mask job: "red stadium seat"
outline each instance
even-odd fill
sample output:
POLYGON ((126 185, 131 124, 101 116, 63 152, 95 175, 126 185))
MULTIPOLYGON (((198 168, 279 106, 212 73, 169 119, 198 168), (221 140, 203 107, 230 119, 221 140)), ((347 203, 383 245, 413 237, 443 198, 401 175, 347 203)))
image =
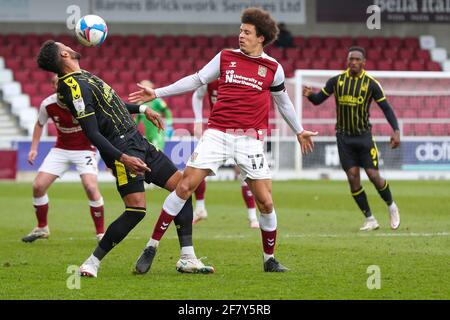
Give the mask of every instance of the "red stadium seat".
POLYGON ((294 62, 294 69, 310 69, 310 60, 308 59, 302 59, 294 62))
POLYGON ((381 51, 376 48, 374 48, 366 51, 367 59, 375 61, 379 61, 377 60, 381 59, 381 51))
POLYGON ((342 47, 334 50, 333 55, 336 59, 339 59, 346 60, 348 56, 348 48, 342 48, 342 47))
POLYGON ((293 42, 296 47, 302 48, 306 46, 306 41, 304 37, 300 36, 294 36, 293 42))
POLYGON ((432 61, 428 61, 427 60, 425 69, 428 71, 442 71, 442 67, 441 66, 438 62, 432 61))
POLYGON ((404 109, 401 115, 402 118, 417 118, 418 116, 418 114, 416 110, 412 109, 404 109))
POLYGON ((230 48, 238 48, 239 46, 238 36, 232 35, 234 36, 229 36, 225 37, 225 47, 230 48))
POLYGON ((414 71, 425 71, 425 67, 422 61, 420 60, 412 60, 414 61, 410 61, 409 66, 409 70, 414 71))
POLYGON ((366 70, 375 70, 376 68, 376 64, 375 62, 370 60, 366 60, 365 67, 366 70))
POLYGON ((312 59, 316 58, 316 49, 314 48, 304 48, 302 51, 302 55, 303 59, 312 59))
POLYGON ((216 48, 220 50, 226 47, 226 41, 225 37, 224 37, 220 35, 212 35, 210 41, 211 39, 211 46, 216 48))
POLYGON ((102 78, 106 83, 110 84, 115 82, 117 77, 117 71, 113 70, 104 70, 102 73, 102 78))
POLYGON ((420 123, 418 124, 414 124, 414 132, 416 136, 429 135, 429 125, 425 123, 420 123))
POLYGON ((34 71, 34 69, 31 73, 31 78, 33 81, 40 82, 48 82, 51 76, 48 72, 42 71, 34 71))
POLYGON ((414 53, 412 49, 408 48, 401 48, 399 51, 399 57, 404 60, 411 60, 413 57, 414 53))
POLYGON ((392 63, 388 60, 381 60, 377 62, 377 69, 382 70, 392 70, 392 63))
POLYGON ((301 57, 301 52, 299 48, 286 48, 285 51, 285 55, 287 59, 291 59, 293 60, 297 59, 301 57))
POLYGON ((193 39, 191 36, 185 35, 179 35, 181 36, 176 36, 176 41, 178 46, 186 48, 187 47, 191 47, 193 44, 193 39))
POLYGON ((177 70, 178 66, 177 65, 177 61, 173 59, 162 59, 160 63, 160 68, 162 68, 164 70, 171 72, 177 70))
POLYGON ((344 48, 347 49, 353 45, 354 41, 355 40, 351 37, 342 37, 338 39, 339 43, 339 46, 344 48))
POLYGON ((370 39, 366 36, 358 36, 360 37, 356 37, 355 41, 355 45, 362 47, 366 49, 370 47, 370 39))
POLYGON ((395 70, 402 71, 408 70, 408 67, 405 61, 401 60, 396 60, 398 61, 394 61, 393 65, 393 69, 395 70))
POLYGON ((376 48, 378 48, 382 49, 386 46, 386 42, 387 42, 385 37, 376 36, 376 37, 371 38, 371 47, 376 48))
POLYGON ((343 61, 330 60, 332 61, 328 61, 327 69, 336 70, 341 70, 345 68, 345 63, 341 62, 343 61))
POLYGON ((186 48, 182 47, 175 47, 169 49, 169 53, 171 58, 177 60, 182 59, 186 57, 186 48))
POLYGON ((327 61, 325 60, 320 59, 316 59, 312 61, 311 68, 314 69, 326 69, 327 67, 327 61))
POLYGON ((27 83, 22 83, 21 86, 22 87, 22 91, 30 96, 34 96, 38 94, 39 91, 38 84, 34 82, 29 82, 27 83))
POLYGON ((220 52, 214 47, 207 47, 203 49, 203 58, 209 61, 210 60, 217 54, 220 52))
POLYGON ((387 38, 387 45, 392 48, 398 48, 402 46, 402 42, 403 42, 401 38, 394 36, 392 37, 387 38))
POLYGON ((202 57, 202 53, 203 49, 196 47, 190 47, 192 48, 187 48, 186 53, 186 57, 188 57, 195 60, 200 58, 202 57))
POLYGON ((447 136, 448 134, 448 128, 442 123, 430 123, 429 126, 429 128, 431 135, 436 136, 447 136))
POLYGON ((419 118, 423 119, 426 118, 434 118, 434 110, 432 109, 421 109, 418 114, 419 118))
POLYGON ((139 70, 143 68, 144 66, 144 59, 141 57, 136 57, 132 59, 127 59, 127 67, 129 70, 134 72, 139 70))
POLYGON ((333 51, 328 48, 320 48, 317 53, 319 58, 326 59, 331 59, 333 56, 333 51))
POLYGON ((403 39, 403 44, 405 48, 410 48, 414 50, 419 49, 420 45, 419 44, 419 39, 416 37, 407 37, 403 39))
POLYGON ((154 47, 152 51, 152 57, 154 58, 163 59, 167 57, 168 55, 167 48, 170 46, 165 46, 161 47, 154 47))
POLYGON ((416 58, 421 59, 425 61, 429 61, 430 59, 430 52, 428 50, 420 49, 421 50, 416 50, 416 58))
POLYGON ((118 58, 110 60, 110 67, 118 71, 125 69, 126 61, 124 58, 118 58))
POLYGON ((135 81, 135 72, 127 70, 120 70, 118 74, 118 79, 123 82, 126 83, 134 83, 135 81))
POLYGON ((160 69, 161 68, 160 63, 158 59, 148 58, 150 59, 146 59, 143 64, 143 68, 142 69, 146 71, 151 73, 156 71, 160 69))
POLYGON ((306 38, 306 46, 314 48, 317 48, 322 47, 323 41, 324 40, 320 37, 316 36, 312 36, 308 38, 306 38))
POLYGON ((173 47, 177 45, 177 40, 175 36, 171 35, 163 35, 159 37, 158 42, 160 46, 169 47, 173 47))
POLYGON ((154 46, 156 45, 158 40, 157 36, 149 34, 142 36, 142 45, 145 46, 154 46))
POLYGON ((409 136, 413 136, 415 133, 415 129, 414 124, 406 123, 403 126, 403 135, 409 136))
POLYGON ((187 59, 182 59, 178 61, 178 67, 180 71, 183 71, 187 73, 188 74, 198 70, 195 70, 194 60, 189 58, 187 59))
POLYGON ((194 46, 201 47, 205 48, 210 46, 210 38, 207 36, 198 36, 194 37, 194 46))
POLYGON ((127 35, 126 39, 125 37, 126 45, 131 47, 136 48, 140 46, 141 46, 142 42, 142 38, 138 35, 127 35))
POLYGON ((323 46, 330 49, 338 47, 339 43, 339 39, 336 37, 328 36, 323 38, 323 46))

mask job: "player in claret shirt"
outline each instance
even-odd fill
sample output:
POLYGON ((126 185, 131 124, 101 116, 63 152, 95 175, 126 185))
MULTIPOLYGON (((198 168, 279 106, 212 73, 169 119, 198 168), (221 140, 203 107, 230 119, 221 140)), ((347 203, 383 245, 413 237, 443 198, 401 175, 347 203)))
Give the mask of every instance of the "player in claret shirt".
MULTIPOLYGON (((56 92, 43 100, 40 107, 38 119, 34 127, 31 147, 28 156, 29 163, 33 164, 38 154, 37 150, 44 126, 50 117, 55 124, 57 131, 57 138, 56 143, 44 160, 33 183, 33 204, 39 225, 21 240, 25 242, 32 242, 38 239, 45 239, 49 237, 50 233, 47 222, 49 203, 47 191, 54 181, 65 173, 71 165, 75 165, 81 179, 82 184, 89 200, 90 211, 96 230, 96 237, 99 242, 104 235, 104 214, 103 199, 98 188, 97 179, 98 168, 97 170, 96 150, 83 132, 77 120, 75 120, 69 110, 57 102, 56 92)), ((56 75, 52 79, 53 90, 57 90, 58 79, 56 75)))
MULTIPOLYGON (((219 80, 215 80, 197 89, 192 96, 192 105, 195 118, 194 131, 194 135, 198 140, 201 137, 203 128, 203 118, 202 114, 203 108, 203 100, 206 94, 210 109, 211 111, 213 109, 214 105, 217 101, 218 89, 219 80)), ((247 207, 248 219, 251 228, 259 229, 259 223, 257 217, 255 199, 247 183, 241 179, 241 192, 245 203, 247 207)), ((195 191, 196 206, 195 206, 193 223, 196 223, 207 218, 208 215, 205 204, 206 180, 204 179, 195 191)), ((239 166, 234 165, 235 176, 240 176, 240 171, 239 166)))
POLYGON ((260 214, 259 222, 263 241, 264 272, 283 272, 289 270, 275 259, 274 253, 277 231, 277 219, 273 204, 271 192, 272 186, 271 175, 263 149, 263 139, 268 127, 269 110, 272 99, 288 124, 295 133, 303 154, 312 151, 314 145, 312 139, 318 133, 304 130, 298 121, 293 105, 285 89, 283 68, 276 60, 264 53, 263 48, 275 40, 278 33, 277 25, 268 12, 258 8, 248 8, 242 13, 239 37, 239 49, 221 51, 204 67, 197 73, 186 77, 166 87, 156 89, 140 86, 141 90, 131 93, 129 97, 131 102, 152 100, 156 98, 179 94, 196 89, 219 78, 218 97, 208 121, 208 127, 187 164, 182 180, 178 184, 175 191, 167 197, 147 248, 143 251, 136 264, 136 272, 146 272, 150 267, 160 240, 171 221, 176 217, 187 200, 206 176, 216 174, 219 167, 229 159, 233 159, 240 168, 243 178, 248 184, 255 198, 260 214))

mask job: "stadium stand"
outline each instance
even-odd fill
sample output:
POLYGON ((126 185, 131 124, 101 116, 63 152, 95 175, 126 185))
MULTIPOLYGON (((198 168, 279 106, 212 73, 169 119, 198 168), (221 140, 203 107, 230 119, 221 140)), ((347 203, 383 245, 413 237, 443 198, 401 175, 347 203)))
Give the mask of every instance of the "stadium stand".
MULTIPOLYGON (((145 78, 150 79, 158 86, 162 86, 194 72, 200 68, 219 51, 225 47, 236 47, 238 39, 234 36, 194 36, 182 35, 178 36, 166 35, 160 36, 148 35, 144 36, 132 35, 109 35, 109 41, 99 48, 82 47, 71 35, 31 34, 8 34, 0 36, 0 55, 4 66, 0 65, 0 83, 5 93, 6 83, 8 94, 3 96, 11 105, 11 112, 20 118, 20 125, 30 133, 41 101, 51 93, 48 74, 38 69, 34 58, 42 42, 51 38, 63 42, 82 54, 83 58, 81 65, 101 77, 114 88, 121 97, 126 98, 128 92, 136 89, 135 83, 145 78), (134 56, 138 50, 141 57, 134 56)), ((358 45, 366 48, 368 60, 366 70, 384 70, 437 71, 450 68, 445 49, 437 48, 434 38, 430 36, 400 38, 396 37, 324 37, 312 36, 308 37, 296 36, 294 40, 295 47, 284 49, 272 46, 266 49, 267 53, 280 61, 284 68, 287 77, 292 77, 296 69, 332 69, 339 70, 345 68, 345 60, 349 46, 358 45)), ((431 118, 445 115, 438 107, 442 105, 450 106, 449 97, 440 97, 426 101, 428 113, 419 113, 414 106, 426 104, 418 98, 397 97, 393 103, 400 118, 431 118)), ((187 118, 192 117, 190 96, 168 98, 167 100, 176 117, 187 118)), ((430 134, 438 131, 435 126, 424 125, 409 125, 407 132, 430 134)), ((329 111, 320 112, 320 118, 333 118, 334 114, 329 111)), ((332 135, 333 127, 323 125, 323 131, 332 135)), ((373 116, 383 118, 383 114, 374 107, 373 116)), ((304 117, 318 117, 305 110, 304 117)), ((447 132, 450 128, 439 128, 447 132)), ((374 133, 379 133, 381 129, 376 129, 374 133)), ((328 107, 321 110, 334 110, 328 107)), ((49 129, 49 135, 55 130, 49 129)))

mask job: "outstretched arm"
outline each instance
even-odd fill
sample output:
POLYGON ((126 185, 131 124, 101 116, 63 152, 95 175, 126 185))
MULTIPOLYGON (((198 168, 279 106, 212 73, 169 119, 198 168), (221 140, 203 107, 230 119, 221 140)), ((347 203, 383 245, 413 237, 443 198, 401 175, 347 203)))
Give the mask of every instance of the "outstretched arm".
POLYGON ((141 89, 141 90, 134 92, 129 95, 129 101, 135 103, 139 101, 149 101, 159 97, 171 96, 194 90, 207 83, 211 82, 219 77, 220 69, 220 52, 206 65, 197 73, 188 76, 183 78, 168 86, 156 89, 154 89, 137 84, 141 89))

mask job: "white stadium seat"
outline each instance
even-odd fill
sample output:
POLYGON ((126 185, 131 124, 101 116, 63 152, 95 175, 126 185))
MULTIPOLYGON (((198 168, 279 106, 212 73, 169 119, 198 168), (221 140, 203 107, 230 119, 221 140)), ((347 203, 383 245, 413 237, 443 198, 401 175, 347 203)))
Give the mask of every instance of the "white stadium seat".
POLYGON ((447 53, 446 49, 442 48, 435 48, 431 50, 431 59, 434 61, 442 63, 443 62, 447 60, 447 53))
POLYGON ((425 49, 429 50, 435 48, 436 46, 436 41, 434 37, 435 36, 427 35, 424 35, 420 36, 420 45, 421 49, 425 49))

